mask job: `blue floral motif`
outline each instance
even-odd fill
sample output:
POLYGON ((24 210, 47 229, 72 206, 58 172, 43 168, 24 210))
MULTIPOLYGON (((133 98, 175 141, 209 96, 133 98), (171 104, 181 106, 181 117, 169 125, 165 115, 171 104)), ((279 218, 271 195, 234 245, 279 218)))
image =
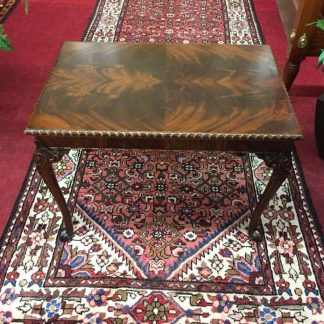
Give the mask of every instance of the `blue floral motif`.
POLYGON ((90 274, 88 272, 84 271, 77 271, 79 272, 75 272, 73 275, 73 277, 82 278, 91 278, 90 274))
POLYGON ((316 295, 320 294, 318 293, 320 292, 316 289, 316 285, 315 282, 308 279, 305 279, 303 283, 305 293, 307 296, 312 293, 316 295))
POLYGON ((277 314, 275 310, 269 307, 263 307, 259 312, 260 321, 265 324, 276 324, 277 322, 277 314))
POLYGON ((48 319, 51 319, 55 317, 55 315, 59 315, 61 308, 62 304, 60 299, 53 299, 46 303, 45 310, 46 315, 48 319))
POLYGON ((105 305, 107 298, 103 289, 93 289, 89 295, 87 296, 87 300, 92 307, 105 305))
POLYGON ((249 265, 245 262, 241 262, 243 261, 237 263, 237 269, 245 275, 248 276, 250 276, 252 272, 252 270, 249 265))
POLYGON ((253 259, 252 264, 253 265, 248 264, 245 260, 240 260, 242 261, 237 262, 237 270, 247 276, 250 276, 253 272, 257 272, 261 270, 261 267, 260 260, 259 256, 257 256, 253 259))
POLYGON ((307 308, 311 310, 313 315, 318 314, 322 314, 322 311, 324 307, 324 305, 317 297, 313 298, 308 297, 307 300, 307 308))
POLYGON ((215 310, 219 313, 226 312, 227 314, 233 305, 229 299, 226 295, 217 294, 215 298, 215 300, 213 304, 213 308, 214 312, 215 310))
POLYGON ((72 269, 77 269, 83 262, 84 264, 85 258, 85 256, 81 255, 77 255, 79 256, 75 256, 70 263, 70 265, 72 269))
POLYGON ((99 314, 95 313, 97 314, 90 313, 89 314, 88 313, 84 319, 83 318, 83 323, 86 324, 99 324, 103 323, 103 321, 99 314))
POLYGON ((232 277, 234 278, 230 278, 229 283, 233 283, 231 284, 235 283, 239 284, 242 283, 246 283, 246 280, 240 279, 241 278, 232 277))
POLYGON ((238 259, 234 259, 234 269, 233 269, 237 274, 231 278, 229 282, 232 283, 243 283, 250 282, 250 280, 255 280, 253 281, 259 280, 259 282, 263 280, 262 278, 262 274, 260 273, 261 269, 260 257, 257 255, 253 255, 249 256, 245 257, 247 258, 241 257, 238 259))
POLYGON ((254 259, 253 261, 255 269, 258 271, 261 271, 261 268, 260 257, 258 254, 254 259))
POLYGON ((60 264, 65 264, 70 255, 69 251, 65 248, 67 247, 64 247, 60 262, 60 264))
POLYGON ((283 295, 281 294, 286 293, 290 296, 292 296, 292 292, 290 288, 288 287, 290 286, 289 282, 288 282, 283 278, 282 278, 276 282, 276 284, 278 287, 278 294, 283 295))
POLYGON ((9 311, 1 311, 0 314, 0 323, 6 324, 9 323, 13 320, 12 315, 13 314, 9 311))
POLYGON ((13 288, 8 288, 3 292, 5 293, 1 294, 0 299, 1 302, 4 306, 5 304, 9 305, 17 298, 17 294, 16 296, 15 291, 13 288))

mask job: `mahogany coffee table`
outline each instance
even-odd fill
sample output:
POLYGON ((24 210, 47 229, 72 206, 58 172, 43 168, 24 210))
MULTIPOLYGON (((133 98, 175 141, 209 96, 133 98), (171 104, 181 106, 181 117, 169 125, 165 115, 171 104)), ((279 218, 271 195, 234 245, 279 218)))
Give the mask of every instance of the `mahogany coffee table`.
POLYGON ((249 236, 256 241, 261 239, 260 217, 267 204, 289 173, 291 166, 291 151, 295 140, 303 137, 282 81, 278 74, 270 47, 265 45, 244 46, 228 45, 180 45, 172 44, 144 45, 140 44, 65 42, 52 72, 24 132, 35 137, 37 148, 36 155, 37 169, 56 200, 64 218, 64 227, 60 234, 61 241, 71 240, 73 234, 72 215, 67 206, 52 169, 52 163, 57 162, 70 148, 128 148, 181 150, 186 149, 250 152, 257 153, 273 171, 270 181, 253 212, 249 227, 249 236))

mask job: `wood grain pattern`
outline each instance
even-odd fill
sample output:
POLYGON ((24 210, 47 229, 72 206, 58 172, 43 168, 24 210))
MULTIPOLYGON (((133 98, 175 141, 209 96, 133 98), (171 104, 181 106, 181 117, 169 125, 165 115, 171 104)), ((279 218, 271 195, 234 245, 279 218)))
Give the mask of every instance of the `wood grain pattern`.
MULTIPOLYGON (((71 239, 73 232, 72 219, 50 164, 55 155, 50 148, 96 148, 107 147, 155 149, 190 149, 253 152, 272 152, 280 160, 282 155, 289 156, 294 140, 303 137, 282 81, 278 75, 270 48, 266 46, 202 45, 158 45, 79 43, 65 43, 55 66, 24 133, 35 135, 38 146, 38 169, 59 205, 64 217, 65 228, 60 238, 65 241, 71 239)), ((283 180, 284 174, 275 170, 258 206, 254 210, 249 232, 252 239, 260 239, 259 222, 261 213, 283 180)))
POLYGON ((223 138, 234 135, 243 138, 254 135, 258 138, 296 139, 303 137, 288 97, 277 71, 270 48, 264 45, 252 46, 218 45, 177 45, 173 44, 155 45, 87 43, 66 42, 62 49, 55 66, 26 129, 25 133, 43 136, 51 134, 66 134, 83 132, 83 137, 98 134, 117 136, 123 133, 126 137, 136 133, 143 137, 149 137, 156 133, 162 136, 189 136, 197 134, 207 137, 219 136, 223 138))

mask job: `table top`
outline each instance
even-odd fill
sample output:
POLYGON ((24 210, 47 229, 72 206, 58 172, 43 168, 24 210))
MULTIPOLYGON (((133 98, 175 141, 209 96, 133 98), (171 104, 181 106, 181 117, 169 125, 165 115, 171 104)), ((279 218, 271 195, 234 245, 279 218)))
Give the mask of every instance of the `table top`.
POLYGON ((44 88, 37 105, 27 125, 25 133, 38 136, 55 135, 105 136, 144 137, 165 136, 203 138, 224 138, 290 140, 302 138, 302 133, 282 81, 278 74, 270 47, 266 45, 209 45, 143 44, 64 42, 55 66, 44 88))

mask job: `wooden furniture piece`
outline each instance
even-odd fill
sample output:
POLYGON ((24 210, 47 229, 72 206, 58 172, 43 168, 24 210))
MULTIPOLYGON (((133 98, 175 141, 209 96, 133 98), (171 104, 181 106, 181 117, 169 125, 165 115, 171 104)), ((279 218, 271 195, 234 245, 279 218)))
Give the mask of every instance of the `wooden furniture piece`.
POLYGON ((315 117, 315 136, 319 155, 323 160, 324 158, 324 94, 323 94, 318 97, 316 104, 315 117))
POLYGON ((255 152, 273 169, 272 177, 253 213, 249 228, 250 236, 256 240, 261 239, 260 218, 262 212, 291 169, 291 151, 294 141, 303 137, 282 81, 278 75, 271 50, 267 45, 247 46, 221 45, 184 45, 166 44, 160 45, 84 43, 69 42, 64 44, 54 68, 24 133, 35 136, 37 147, 36 157, 37 168, 61 209, 64 219, 65 227, 60 236, 63 241, 71 239, 73 232, 72 219, 54 175, 52 163, 57 161, 71 148, 101 148, 186 149, 255 152))
POLYGON ((286 32, 290 41, 287 60, 285 65, 283 77, 287 90, 289 90, 299 71, 301 62, 308 56, 318 56, 321 49, 324 49, 324 32, 313 24, 308 25, 323 17, 324 7, 324 0, 277 0, 278 7, 286 32))

